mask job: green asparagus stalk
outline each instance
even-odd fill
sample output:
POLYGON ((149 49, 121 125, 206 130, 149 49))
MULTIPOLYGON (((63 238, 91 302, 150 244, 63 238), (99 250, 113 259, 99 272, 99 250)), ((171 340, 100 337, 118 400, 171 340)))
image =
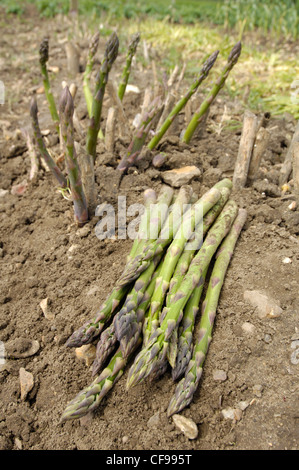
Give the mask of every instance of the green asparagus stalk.
POLYGON ((215 51, 204 63, 200 71, 199 77, 193 83, 183 98, 182 97, 169 114, 164 122, 149 143, 148 147, 151 151, 157 146, 163 136, 171 125, 174 120, 178 115, 179 113, 184 107, 203 81, 207 78, 210 70, 213 66, 217 58, 219 51, 215 51))
MULTIPOLYGON (((136 310, 142 298, 148 283, 149 283, 158 263, 161 260, 162 252, 149 264, 149 266, 139 277, 132 291, 131 295, 129 295, 122 309, 115 319, 115 324, 117 336, 123 348, 125 348, 131 337, 134 333, 136 329, 136 310)), ((182 187, 179 192, 171 211, 179 212, 183 214, 185 209, 191 198, 191 187, 182 187)), ((122 350, 124 354, 124 349, 122 349, 122 350)))
MULTIPOLYGON (((70 336, 66 343, 66 347, 78 347, 90 343, 99 336, 104 326, 116 312, 121 302, 128 292, 131 286, 129 282, 120 286, 118 282, 117 282, 110 295, 109 295, 96 314, 95 317, 85 323, 70 336)), ((160 218, 165 218, 167 211, 169 205, 174 191, 169 186, 163 186, 159 195, 157 203, 154 207, 153 212, 151 216, 150 223, 159 227, 161 222, 160 218)), ((127 261, 128 265, 138 254, 138 246, 134 241, 132 249, 127 261)), ((151 198, 150 192, 147 192, 148 198, 151 198)), ((144 231, 144 225, 142 221, 141 228, 144 231)), ((141 249, 143 245, 143 240, 141 240, 141 249)))
POLYGON ((240 209, 232 227, 217 253, 206 296, 202 306, 202 316, 200 321, 197 342, 193 350, 192 358, 189 363, 184 377, 179 383, 176 388, 175 393, 170 402, 167 413, 170 416, 181 411, 190 404, 198 385, 203 369, 203 365, 212 337, 212 330, 215 318, 220 295, 224 280, 235 246, 247 216, 246 210, 240 209))
POLYGON ((136 318, 136 323, 127 321, 132 319, 132 316, 135 320, 137 307, 142 302, 147 287, 152 277, 159 260, 158 258, 153 261, 147 270, 142 273, 127 296, 124 304, 114 317, 113 321, 110 326, 103 331, 97 344, 96 355, 93 365, 93 375, 98 374, 107 358, 114 349, 119 340, 118 330, 119 322, 123 330, 121 338, 121 349, 124 357, 127 357, 130 351, 131 347, 128 348, 127 346, 133 336, 134 337, 138 328, 140 320, 136 318))
POLYGON ((92 368, 92 375, 94 376, 100 373, 106 361, 115 349, 118 343, 115 331, 114 320, 101 334, 96 349, 96 356, 93 363, 92 368))
POLYGON ((40 69, 42 74, 44 89, 50 112, 53 121, 56 127, 58 133, 59 135, 59 118, 55 102, 54 97, 52 93, 49 79, 47 67, 47 63, 49 58, 49 40, 46 36, 42 41, 40 45, 39 54, 40 58, 39 63, 40 61, 40 69))
POLYGON ((189 143, 196 129, 200 123, 203 119, 211 104, 214 100, 219 92, 223 87, 226 80, 230 72, 238 60, 241 52, 241 42, 238 42, 233 48, 229 55, 227 63, 224 69, 212 88, 208 95, 199 108, 194 114, 192 118, 187 127, 182 139, 183 143, 189 143))
MULTIPOLYGON (((194 232, 195 227, 200 225, 199 229, 202 229, 202 224, 199 223, 207 212, 215 205, 222 195, 219 190, 212 188, 196 203, 195 203, 183 218, 181 225, 176 234, 174 239, 168 248, 166 253, 159 277, 157 280, 156 288, 151 300, 148 327, 151 332, 158 327, 161 310, 166 294, 168 290, 170 281, 182 253, 186 244, 194 232)), ((202 235, 201 233, 200 239, 202 239, 202 235)))
POLYGON ((191 263, 188 271, 180 287, 174 297, 171 305, 164 315, 162 310, 162 321, 160 326, 154 331, 149 339, 147 346, 140 351, 130 369, 127 384, 127 389, 139 383, 148 376, 158 370, 164 363, 167 353, 169 343, 169 339, 174 330, 181 320, 183 310, 188 300, 194 289, 198 284, 203 273, 208 266, 219 245, 229 231, 237 213, 237 204, 233 201, 228 201, 220 215, 208 234, 201 248, 191 263))
POLYGON ((86 147, 88 154, 92 156, 95 161, 96 158, 96 151, 97 139, 100 128, 101 121, 102 107, 105 90, 109 74, 113 64, 116 59, 118 53, 119 41, 116 33, 112 33, 106 45, 104 57, 99 71, 96 78, 95 89, 93 97, 91 115, 90 123, 88 129, 87 134, 86 147))
MULTIPOLYGON (((178 212, 171 212, 162 229, 159 237, 153 240, 150 240, 148 244, 144 248, 141 254, 133 259, 126 267, 119 281, 119 283, 124 285, 134 277, 137 272, 139 274, 147 268, 152 258, 162 252, 172 241, 181 225, 182 219, 182 215, 179 210, 178 212)), ((219 190, 224 187, 232 188, 232 183, 230 179, 226 178, 215 184, 212 191, 219 190)))
POLYGON ((67 188, 67 181, 65 177, 53 159, 48 152, 46 147, 40 130, 38 118, 38 111, 37 102, 34 96, 31 101, 30 107, 31 125, 32 123, 33 134, 41 156, 47 165, 58 182, 59 186, 64 189, 67 188))
MULTIPOLYGON (((168 361, 173 369, 175 368, 176 357, 178 356, 177 362, 180 363, 185 361, 180 357, 185 354, 186 349, 182 350, 182 345, 192 339, 192 335, 196 312, 196 306, 198 306, 206 273, 204 273, 197 287, 190 298, 184 310, 182 320, 183 327, 180 326, 180 332, 177 327, 171 335, 168 352, 168 361), (189 320, 193 318, 193 323, 189 320), (188 334, 191 330, 191 336, 188 334)), ((166 307, 170 307, 172 300, 189 268, 189 266, 196 252, 200 247, 197 242, 189 241, 182 254, 179 260, 173 276, 170 283, 166 301, 166 307)), ((205 216, 201 222, 202 227, 199 231, 203 239, 214 222, 221 212, 229 197, 231 190, 227 187, 220 188, 221 196, 217 202, 205 216)), ((196 228, 194 236, 199 229, 196 228)), ((172 372, 173 378, 176 372, 172 372)))
POLYGON ((118 95, 121 101, 122 101, 125 93, 130 74, 132 61, 134 56, 136 53, 137 48, 140 41, 140 35, 141 34, 137 33, 133 35, 129 44, 128 50, 126 58, 126 62, 122 75, 118 90, 118 95))
MULTIPOLYGON (((83 389, 67 406, 62 415, 61 422, 62 423, 68 420, 81 418, 88 413, 96 410, 99 406, 102 400, 112 388, 116 382, 120 379, 123 374, 128 361, 131 358, 124 358, 119 348, 118 350, 114 355, 105 369, 101 373, 92 383, 92 384, 83 389)), ((138 348, 138 342, 136 346, 138 348)))
POLYGON ((147 138, 148 134, 151 129, 153 120, 162 109, 162 102, 160 97, 156 97, 151 104, 150 109, 146 111, 142 119, 140 126, 136 131, 126 153, 119 164, 117 169, 123 172, 127 171, 128 168, 133 165, 138 158, 147 138))
POLYGON ((77 160, 76 150, 74 144, 74 136, 73 117, 74 109, 73 100, 67 85, 62 92, 59 107, 61 133, 66 149, 65 159, 70 185, 71 195, 74 207, 75 222, 82 227, 88 220, 88 211, 86 199, 83 188, 80 170, 77 160))
POLYGON ((173 380, 177 380, 184 373, 192 354, 192 345, 193 333, 196 317, 199 310, 199 304, 201 297, 207 272, 207 268, 203 273, 198 285, 194 290, 185 307, 181 324, 178 329, 173 331, 178 331, 177 338, 176 347, 170 349, 169 347, 168 360, 172 368, 172 376, 173 380))
POLYGON ((92 70, 94 63, 94 58, 98 48, 99 40, 100 35, 98 31, 92 38, 90 44, 89 50, 86 67, 83 76, 83 90, 87 107, 89 117, 91 118, 92 114, 92 105, 93 97, 92 93, 90 89, 90 81, 92 70))

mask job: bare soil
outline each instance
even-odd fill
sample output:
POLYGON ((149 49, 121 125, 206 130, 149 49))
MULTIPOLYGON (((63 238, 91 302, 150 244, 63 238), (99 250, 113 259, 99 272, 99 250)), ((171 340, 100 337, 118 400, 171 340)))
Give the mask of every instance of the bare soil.
MULTIPOLYGON (((66 73, 65 45, 70 23, 40 19, 31 12, 27 18, 3 18, 0 45, 1 79, 6 87, 6 103, 0 107, 1 170, 0 181, 1 194, 0 201, 1 220, 0 229, 1 256, 0 339, 11 353, 0 373, 0 449, 62 450, 83 449, 135 450, 272 449, 299 449, 298 383, 299 364, 291 360, 293 340, 299 339, 298 304, 299 212, 289 210, 290 198, 282 194, 278 184, 279 171, 296 124, 290 116, 270 119, 271 142, 263 159, 259 177, 253 185, 231 195, 240 206, 248 209, 248 220, 240 238, 223 287, 211 344, 200 384, 191 405, 181 413, 198 424, 199 437, 191 441, 180 432, 166 415, 167 406, 175 388, 169 371, 158 381, 144 383, 127 392, 125 386, 127 372, 104 399, 94 417, 58 424, 67 403, 92 380, 90 370, 65 343, 71 333, 93 315, 109 293, 123 268, 132 243, 128 240, 98 240, 94 230, 98 218, 94 216, 82 233, 74 224, 71 203, 61 197, 50 174, 41 168, 37 182, 29 182, 29 156, 20 129, 29 125, 28 107, 31 96, 41 85, 37 53, 40 41, 47 34, 50 38, 50 66, 59 66, 59 71, 50 75, 55 96, 59 97, 62 79, 71 80, 66 73), (278 302, 284 312, 278 317, 261 319, 256 309, 243 299, 245 290, 259 290, 278 302), (33 374, 35 384, 25 401, 21 399, 19 373, 21 367, 33 374), (222 410, 236 407, 241 401, 249 404, 237 420, 225 419, 222 410), (16 358, 24 351, 28 340, 38 340, 40 348, 35 355, 25 358, 16 358), (46 319, 38 303, 47 296, 53 319, 46 319), (23 195, 11 194, 12 187, 26 179, 29 184, 23 195), (224 370, 228 376, 225 381, 214 380, 213 372, 224 370), (251 334, 241 328, 248 321, 254 328, 251 334), (290 257, 291 263, 282 262, 290 257)), ((242 130, 232 131, 222 127, 224 107, 231 118, 243 122, 242 110, 237 102, 228 102, 223 93, 212 107, 204 136, 193 140, 190 146, 181 144, 177 135, 169 135, 159 147, 169 155, 165 165, 157 170, 147 158, 138 167, 134 167, 121 179, 116 167, 120 156, 125 150, 129 140, 118 138, 114 154, 108 154, 99 142, 96 175, 100 202, 109 202, 117 208, 117 195, 127 196, 127 205, 143 201, 143 191, 150 186, 159 191, 162 171, 187 165, 196 165, 203 174, 191 183, 199 196, 224 176, 232 176, 242 130)), ((57 157, 60 152, 43 93, 38 95, 41 127, 51 131, 48 137, 49 148, 57 157)), ((140 110, 143 94, 128 93, 125 98, 125 110, 130 122, 140 110)), ((139 62, 130 81, 142 91, 151 79, 151 67, 144 68, 139 62)), ((74 104, 84 127, 87 123, 83 93, 80 87, 74 104)), ((79 40, 83 65, 87 53, 88 37, 83 35, 79 40)), ((117 61, 112 77, 118 79, 124 59, 123 53, 117 61)), ((184 113, 180 117, 180 127, 184 126, 184 113)), ((105 41, 102 37, 100 47, 101 54, 105 41)), ((82 74, 75 81, 81 86, 82 74)))

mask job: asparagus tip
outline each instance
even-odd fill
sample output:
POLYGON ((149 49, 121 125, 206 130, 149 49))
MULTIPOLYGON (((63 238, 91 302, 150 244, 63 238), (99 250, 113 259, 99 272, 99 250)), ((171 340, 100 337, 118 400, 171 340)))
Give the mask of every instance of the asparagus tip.
POLYGON ((45 65, 49 58, 49 41, 48 37, 44 37, 40 45, 39 53, 40 55, 40 61, 41 65, 45 65))
POLYGON ((59 111, 61 115, 63 114, 69 118, 72 117, 74 110, 74 106, 72 96, 67 85, 66 85, 61 94, 59 105, 59 111))
POLYGON ((219 52, 219 50, 217 50, 211 54, 205 62, 203 66, 203 69, 205 73, 208 73, 213 66, 218 56, 219 52))
POLYGON ((37 117, 38 111, 37 101, 35 95, 33 95, 33 96, 30 103, 30 116, 34 119, 38 118, 37 117))

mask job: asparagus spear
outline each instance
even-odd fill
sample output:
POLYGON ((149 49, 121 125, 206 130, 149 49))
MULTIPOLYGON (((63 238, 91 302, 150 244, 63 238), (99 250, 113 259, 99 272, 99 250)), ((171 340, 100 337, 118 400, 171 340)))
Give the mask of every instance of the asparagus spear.
MULTIPOLYGON (((109 392, 116 382, 120 379, 123 374, 129 358, 124 358, 120 350, 120 348, 112 358, 107 366, 96 379, 95 378, 92 384, 83 389, 67 406, 61 417, 61 423, 62 423, 68 420, 80 418, 88 413, 97 409, 105 395, 109 392)), ((138 342, 136 346, 138 348, 138 342)))
POLYGON ((118 90, 118 95, 121 101, 122 101, 125 93, 130 74, 132 61, 134 56, 136 53, 137 48, 140 41, 140 35, 141 34, 137 33, 133 35, 129 44, 128 50, 126 58, 126 62, 122 75, 118 90))
POLYGON ((222 195, 219 190, 213 188, 203 195, 203 196, 198 202, 194 204, 183 219, 181 224, 174 239, 168 248, 164 260, 159 277, 157 280, 156 288, 151 300, 148 327, 151 332, 153 330, 158 326, 160 314, 165 297, 168 290, 170 281, 176 266, 187 242, 193 233, 196 226, 199 226, 199 223, 207 212, 215 205, 222 195))
POLYGON ((61 133, 66 149, 65 159, 70 185, 71 194, 74 207, 75 220, 78 225, 84 225, 88 220, 88 212, 85 194, 83 188, 80 170, 77 160, 76 150, 74 144, 74 136, 73 117, 74 109, 73 100, 67 85, 62 92, 59 107, 61 133))
MULTIPOLYGON (((172 376, 173 380, 177 380, 184 372, 191 357, 192 353, 192 345, 193 333, 196 317, 199 310, 199 304, 202 293, 207 272, 207 268, 206 268, 198 284, 195 288, 184 309, 181 324, 174 332, 178 331, 177 338, 176 347, 169 348, 168 356, 168 360, 172 368, 172 376)), ((170 340, 170 346, 172 343, 170 340)))
POLYGON ((151 129, 153 120, 162 109, 162 102, 160 97, 156 97, 151 104, 150 108, 147 110, 142 118, 140 126, 136 131, 130 144, 126 154, 122 159, 117 168, 119 171, 125 172, 129 167, 133 165, 138 158, 147 138, 148 134, 151 129))
POLYGON ((157 146, 163 136, 179 113, 184 107, 203 81, 206 79, 217 58, 219 51, 215 51, 204 63, 200 71, 200 75, 194 82, 183 98, 182 97, 169 114, 164 122, 149 143, 148 147, 151 151, 157 146))
MULTIPOLYGON (((171 335, 168 352, 168 361, 174 370, 176 363, 183 364, 180 368, 181 371, 185 363, 185 354, 188 354, 186 344, 190 344, 189 347, 192 353, 190 341, 192 336, 195 318, 196 317, 198 304, 200 299, 206 274, 204 273, 188 302, 183 312, 182 323, 182 328, 180 325, 180 331, 177 327, 171 335)), ((166 300, 166 306, 170 307, 172 300, 180 285, 196 252, 200 247, 195 244, 191 240, 192 246, 189 241, 180 258, 173 276, 171 280, 166 300)), ((214 222, 221 212, 229 197, 231 191, 227 186, 220 189, 221 194, 220 198, 212 209, 206 214, 201 222, 202 226, 200 233, 203 239, 214 222)), ((172 374, 174 381, 177 373, 173 371, 172 374)), ((176 366, 178 371, 179 365, 176 366)), ((197 230, 194 231, 196 235, 197 230)))
MULTIPOLYGON (((88 321, 75 331, 67 341, 65 346, 72 347, 79 347, 85 344, 91 343, 101 332, 104 326, 116 312, 120 303, 128 292, 131 286, 129 282, 124 285, 121 285, 117 282, 113 290, 99 310, 94 318, 88 321)), ((151 215, 150 223, 159 227, 161 220, 159 220, 165 216, 173 194, 173 190, 169 187, 163 185, 156 205, 154 205, 155 210, 153 210, 154 216, 151 215)), ((138 246, 134 241, 132 249, 127 261, 128 265, 135 256, 138 256, 138 246)), ((143 221, 141 225, 142 231, 144 228, 143 221)), ((142 241, 141 248, 143 245, 143 239, 142 241)), ((150 193, 146 194, 150 197, 150 193)))
POLYGON ((40 57, 40 69, 42 74, 45 93, 49 108, 52 119, 56 127, 58 133, 59 135, 59 118, 53 94, 52 93, 48 73, 47 67, 47 63, 49 58, 49 40, 46 36, 42 41, 40 45, 39 53, 40 57))
POLYGON ((184 377, 179 383, 176 388, 175 393, 170 402, 167 413, 170 416, 181 411, 191 402, 198 385, 202 372, 203 365, 212 337, 212 330, 221 291, 224 280, 236 243, 247 217, 247 211, 240 208, 238 214, 230 231, 220 247, 216 256, 216 261, 211 276, 206 296, 202 306, 202 316, 199 326, 199 330, 197 342, 193 350, 192 358, 189 363, 184 377))
POLYGON ((182 316, 182 312, 188 300, 194 289, 198 284, 203 273, 208 266, 219 245, 230 229, 237 213, 237 204, 233 201, 228 201, 220 215, 208 234, 201 248, 197 254, 193 259, 188 271, 180 287, 174 297, 171 305, 164 315, 162 310, 162 321, 160 326, 154 331, 149 339, 147 346, 140 351, 130 369, 127 384, 127 388, 134 386, 152 373, 156 371, 163 365, 167 352, 169 343, 169 339, 172 333, 181 320, 182 316))
POLYGON ((90 123, 88 128, 86 144, 87 152, 92 156, 95 161, 96 158, 96 151, 97 137, 100 129, 102 109, 102 105, 106 86, 108 79, 109 73, 116 58, 118 53, 119 41, 115 31, 110 37, 106 45, 104 56, 101 66, 96 78, 95 89, 93 97, 91 115, 90 123))
POLYGON ((38 118, 38 111, 37 102, 35 96, 31 99, 30 109, 30 113, 33 132, 34 137, 40 152, 41 156, 44 160, 47 165, 58 182, 60 187, 67 188, 67 181, 65 177, 57 165, 48 152, 46 147, 40 130, 38 118))
MULTIPOLYGON (((136 282, 126 299, 125 305, 133 306, 129 313, 133 316, 134 314, 134 327, 129 330, 129 335, 123 335, 120 341, 120 347, 124 358, 128 357, 134 349, 141 333, 145 312, 146 309, 155 286, 155 282, 158 271, 158 267, 154 274, 151 273, 158 263, 158 260, 153 260, 153 262, 146 272, 144 272, 136 282), (142 293, 140 289, 136 288, 136 284, 147 286, 143 289, 144 293, 142 293), (139 298, 134 302, 134 293, 139 298), (149 283, 148 285, 148 278, 152 277, 149 283), (142 279, 146 275, 147 279, 142 279)), ((103 367, 104 363, 114 350, 118 342, 115 325, 117 320, 123 309, 121 309, 115 316, 113 321, 110 326, 103 331, 98 342, 96 350, 96 356, 93 364, 92 371, 93 375, 98 374, 103 367)))
POLYGON ((228 59, 227 63, 221 74, 217 80, 206 98, 202 103, 198 110, 194 114, 192 118, 187 127, 182 139, 183 143, 189 143, 196 129, 200 123, 203 119, 205 114, 208 110, 211 104, 214 100, 219 92, 222 88, 230 72, 238 60, 241 52, 241 42, 238 42, 233 48, 230 53, 228 59))
POLYGON ((93 96, 90 89, 90 81, 92 70, 94 63, 94 58, 98 48, 100 34, 97 31, 91 39, 87 61, 86 67, 83 76, 83 90, 87 107, 89 118, 92 114, 92 106, 93 96))

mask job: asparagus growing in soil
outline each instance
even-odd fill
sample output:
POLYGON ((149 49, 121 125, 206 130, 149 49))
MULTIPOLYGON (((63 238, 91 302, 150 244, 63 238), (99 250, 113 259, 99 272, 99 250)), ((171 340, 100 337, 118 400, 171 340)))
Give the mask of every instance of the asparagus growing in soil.
MULTIPOLYGON (((136 282, 131 294, 127 298, 122 310, 120 311, 115 319, 115 325, 118 339, 120 340, 123 353, 125 352, 126 345, 134 335, 139 322, 136 317, 136 310, 142 298, 148 283, 149 283, 158 263, 161 260, 162 252, 149 264, 149 267, 141 274, 136 282)), ((182 187, 179 192, 171 211, 179 212, 182 216, 186 207, 190 200, 191 194, 191 187, 182 187)))
POLYGON ((212 337, 212 330, 214 322, 220 294, 228 267, 237 241, 247 216, 246 210, 240 209, 232 227, 229 233, 218 250, 214 267, 211 276, 206 296, 202 306, 202 315, 199 327, 197 342, 193 350, 192 358, 189 363, 184 377, 179 383, 176 388, 175 393, 170 402, 167 413, 170 416, 181 411, 191 402, 198 385, 202 372, 204 362, 212 337))
POLYGON ((237 214, 237 204, 233 201, 228 201, 220 215, 208 234, 201 248, 192 261, 185 277, 174 297, 171 306, 161 315, 163 319, 159 327, 153 333, 149 339, 147 346, 140 351, 130 369, 127 384, 127 388, 135 386, 148 376, 163 367, 167 353, 170 337, 174 330, 181 320, 183 310, 190 296, 198 284, 203 273, 208 266, 219 245, 228 233, 237 214))
POLYGON ((219 51, 215 51, 204 63, 200 71, 200 75, 193 83, 188 91, 183 98, 182 97, 169 114, 164 122, 149 143, 148 147, 151 151, 157 146, 163 136, 179 113, 184 107, 203 81, 206 79, 217 58, 219 51))
POLYGON ((40 59, 39 58, 40 65, 40 69, 42 74, 44 89, 50 112, 53 121, 56 127, 58 133, 59 135, 59 118, 55 102, 54 97, 52 93, 49 79, 47 67, 47 63, 49 58, 49 41, 46 36, 42 41, 40 45, 39 53, 40 59))
MULTIPOLYGON (((81 391, 67 406, 61 417, 61 423, 62 423, 68 420, 81 418, 88 413, 97 409, 105 395, 109 392, 114 385, 122 376, 129 358, 124 358, 120 350, 118 350, 112 358, 107 366, 95 380, 88 386, 81 391)), ((138 342, 136 346, 138 348, 138 342)))
POLYGON ((98 31, 92 38, 90 43, 89 50, 86 67, 84 72, 83 79, 83 90, 87 107, 89 118, 92 114, 92 105, 93 97, 92 93, 90 89, 90 81, 92 70, 94 63, 94 58, 98 48, 99 40, 100 35, 98 31))
POLYGON ((128 168, 133 165, 138 158, 147 138, 148 134, 151 129, 153 120, 160 112, 162 108, 162 102, 160 97, 156 97, 151 104, 150 109, 147 110, 142 118, 142 121, 139 128, 136 131, 130 144, 126 154, 122 159, 117 168, 124 173, 128 168))
POLYGON ((80 171, 80 169, 78 165, 76 152, 74 144, 74 133, 73 120, 74 106, 72 97, 67 86, 66 85, 61 95, 59 108, 61 131, 66 150, 65 159, 70 185, 71 195, 74 207, 75 222, 79 225, 84 225, 88 220, 88 212, 85 194, 84 193, 80 171))
POLYGON ((203 119, 205 114, 208 110, 211 104, 214 100, 219 92, 222 88, 230 72, 234 66, 237 62, 241 53, 241 42, 238 42, 233 48, 230 53, 228 59, 226 66, 217 80, 206 98, 202 103, 198 110, 194 114, 192 118, 187 127, 182 139, 183 143, 189 143, 196 129, 200 123, 203 119))
POLYGON ((116 33, 112 33, 106 45, 104 57, 99 71, 96 78, 95 89, 93 97, 91 114, 90 123, 88 128, 86 146, 88 154, 92 156, 95 161, 96 158, 96 151, 97 139, 100 128, 101 121, 102 107, 105 90, 108 79, 109 73, 118 54, 119 41, 116 33))
MULTIPOLYGON (((88 321, 73 333, 66 343, 66 346, 71 347, 78 347, 90 343, 99 336, 104 326, 116 312, 120 303, 128 292, 130 288, 130 282, 120 285, 118 281, 113 290, 104 303, 100 308, 93 319, 88 321)), ((155 224, 158 228, 161 222, 159 219, 165 217, 166 210, 170 204, 173 193, 172 189, 164 185, 158 198, 157 204, 154 205, 154 217, 151 216, 150 224, 151 223, 155 224)), ((141 250, 144 243, 143 238, 139 244, 134 241, 131 252, 126 262, 129 264, 134 258, 138 256, 138 245, 141 250)), ((151 192, 147 192, 147 197, 151 199, 151 192)), ((141 230, 144 230, 144 220, 141 224, 141 230)), ((147 212, 145 212, 145 217, 147 217, 147 212)))
POLYGON ((140 35, 141 34, 137 33, 133 35, 129 44, 128 50, 126 58, 126 62, 122 75, 118 90, 118 95, 121 101, 122 101, 125 93, 130 74, 132 61, 134 56, 136 53, 137 48, 140 41, 140 35))
POLYGON ((31 101, 30 108, 30 115, 34 138, 40 152, 41 156, 47 165, 58 182, 59 186, 64 189, 67 188, 67 181, 65 177, 47 150, 40 130, 38 118, 38 111, 37 102, 34 96, 31 101))

